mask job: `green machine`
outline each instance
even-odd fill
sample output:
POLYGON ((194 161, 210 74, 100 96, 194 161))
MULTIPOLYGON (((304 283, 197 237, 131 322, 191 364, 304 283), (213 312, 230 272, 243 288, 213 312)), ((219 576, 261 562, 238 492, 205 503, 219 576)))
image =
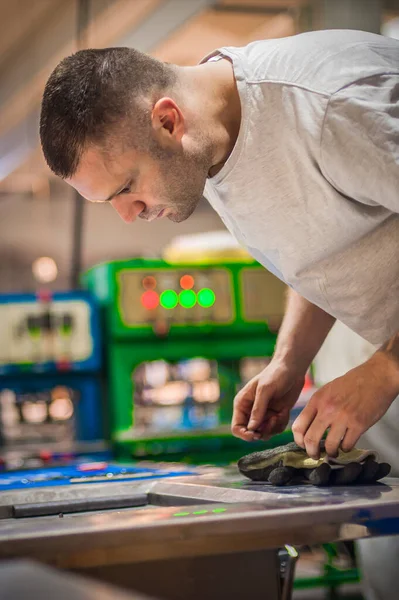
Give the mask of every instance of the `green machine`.
MULTIPOLYGON (((273 437, 271 441, 248 444, 233 437, 230 432, 233 399, 239 388, 265 366, 273 353, 277 330, 283 316, 285 286, 256 262, 220 262, 212 264, 171 264, 161 260, 136 259, 111 262, 95 266, 84 275, 84 283, 96 296, 102 308, 104 350, 106 355, 110 434, 117 457, 124 459, 145 457, 160 460, 223 464, 234 461, 249 451, 287 443, 293 439, 290 430, 273 437)), ((294 588, 327 587, 333 596, 341 584, 358 582, 358 573, 352 565, 336 566, 334 561, 342 554, 336 546, 327 545, 327 563, 324 553, 314 549, 319 561, 318 577, 299 574, 294 588)))
POLYGON ((124 457, 182 456, 186 453, 208 453, 214 459, 215 453, 229 449, 248 451, 248 444, 232 437, 230 427, 234 396, 241 386, 265 366, 273 353, 277 330, 283 315, 285 286, 256 262, 227 262, 215 264, 170 264, 161 260, 136 259, 110 262, 93 267, 84 277, 85 284, 98 298, 102 307, 110 414, 110 432, 117 454, 124 457))

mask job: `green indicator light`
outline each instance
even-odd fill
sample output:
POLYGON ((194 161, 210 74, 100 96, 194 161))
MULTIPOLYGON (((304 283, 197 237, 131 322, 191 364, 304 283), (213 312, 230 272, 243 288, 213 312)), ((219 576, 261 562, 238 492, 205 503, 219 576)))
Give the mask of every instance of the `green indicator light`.
POLYGON ((182 307, 187 308, 191 308, 195 306, 197 300, 195 292, 192 290, 183 290, 179 295, 179 300, 182 307))
POLYGON ((176 292, 172 290, 166 290, 161 293, 160 298, 160 303, 163 308, 168 309, 172 309, 176 307, 178 303, 178 296, 176 292))
POLYGON ((198 293, 198 301, 199 305, 205 308, 212 307, 215 302, 216 299, 215 294, 212 289, 206 288, 202 288, 198 293))
POLYGON ((31 370, 33 366, 33 363, 29 362, 23 363, 23 362, 18 364, 19 368, 24 371, 31 370))
POLYGON ((190 512, 179 512, 181 513, 177 513, 173 514, 174 517, 178 517, 191 515, 190 514, 190 512))
POLYGON ((28 331, 31 337, 34 338, 40 337, 40 332, 41 334, 40 328, 36 327, 32 327, 28 329, 28 331))
POLYGON ((217 508, 212 510, 213 513, 222 513, 227 511, 227 509, 225 508, 217 508))
POLYGON ((191 514, 195 515, 199 515, 208 513, 208 510, 198 510, 200 511, 195 511, 191 514))

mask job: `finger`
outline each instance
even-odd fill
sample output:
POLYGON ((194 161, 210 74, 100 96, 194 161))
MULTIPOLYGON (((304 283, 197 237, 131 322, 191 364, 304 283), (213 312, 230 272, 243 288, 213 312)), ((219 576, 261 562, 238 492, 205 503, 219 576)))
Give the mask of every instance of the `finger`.
POLYGON ((251 389, 255 386, 245 386, 236 396, 234 400, 234 404, 231 429, 232 433, 237 437, 241 437, 246 432, 251 412, 255 390, 251 389))
POLYGON ((278 421, 278 417, 275 413, 273 415, 269 417, 266 414, 266 420, 263 424, 258 430, 261 436, 261 439, 266 441, 267 440, 277 431, 275 431, 278 421))
MULTIPOLYGON (((250 412, 251 408, 248 408, 244 403, 242 406, 238 406, 235 412, 234 421, 232 421, 231 431, 235 437, 238 437, 248 442, 255 441, 261 439, 262 435, 260 430, 253 431, 248 429, 247 424, 248 424, 250 412)), ((252 401, 250 404, 252 405, 252 401)))
POLYGON ((300 447, 305 448, 304 437, 309 427, 315 418, 317 414, 316 404, 310 401, 306 407, 302 410, 300 414, 294 422, 292 426, 292 431, 294 435, 294 440, 300 447))
POLYGON ((391 466, 387 463, 380 463, 378 467, 378 470, 376 475, 374 479, 377 481, 389 475, 391 470, 391 466))
POLYGON ((366 458, 363 464, 362 474, 357 478, 357 483, 370 483, 375 481, 378 473, 379 467, 378 461, 377 463, 372 456, 366 458))
POLYGON ((269 385, 264 385, 258 384, 256 390, 254 401, 248 425, 248 429, 255 431, 260 428, 265 418, 267 412, 269 401, 273 394, 273 388, 269 385))
POLYGON ((269 418, 267 413, 265 423, 262 428, 262 439, 267 439, 274 435, 278 434, 282 432, 287 428, 289 417, 289 411, 284 410, 272 415, 269 418))
POLYGON ((246 427, 241 424, 236 424, 231 426, 231 431, 233 436, 243 439, 246 439, 247 430, 246 427))
POLYGON ((326 452, 328 456, 335 457, 338 455, 338 451, 342 441, 346 435, 347 429, 346 425, 335 422, 332 425, 328 434, 325 442, 325 446, 326 452))
POLYGON ((353 427, 349 427, 346 432, 341 442, 341 447, 344 452, 347 452, 353 449, 358 441, 363 432, 362 430, 353 427))
POLYGON ((232 434, 236 437, 248 442, 258 441, 258 440, 262 439, 262 435, 260 433, 246 430, 245 428, 240 428, 242 429, 232 429, 232 434))
POLYGON ((281 419, 277 418, 277 420, 273 428, 271 433, 274 435, 284 432, 287 428, 288 420, 288 418, 284 419, 281 419))
POLYGON ((233 435, 246 441, 255 441, 261 439, 262 435, 260 431, 249 431, 246 426, 239 423, 235 424, 232 424, 231 430, 233 435))
POLYGON ((318 413, 304 435, 304 443, 306 451, 309 457, 317 460, 320 456, 320 443, 329 424, 325 422, 322 418, 319 413, 318 413))
POLYGON ((257 381, 255 380, 251 380, 245 384, 236 394, 234 401, 235 403, 240 401, 244 398, 245 398, 252 393, 251 392, 255 390, 257 385, 257 381))
POLYGON ((245 415, 240 409, 235 409, 233 416, 233 419, 231 427, 231 431, 234 436, 238 437, 242 437, 246 430, 245 415))
POLYGON ((297 470, 292 467, 276 467, 269 475, 268 480, 271 484, 276 486, 285 485, 289 483, 295 476, 297 470))
POLYGON ((333 476, 332 481, 331 479, 330 484, 335 485, 347 485, 352 483, 358 480, 361 475, 363 467, 360 463, 352 462, 347 464, 343 468, 334 470, 332 474, 333 476))
POLYGON ((255 432, 247 430, 244 433, 243 431, 242 438, 243 440, 249 442, 257 441, 261 439, 262 439, 262 434, 259 432, 255 432))
POLYGON ((332 472, 330 465, 326 463, 322 463, 321 465, 314 469, 312 469, 307 477, 312 484, 316 486, 327 486, 329 483, 331 478, 332 472))
POLYGON ((236 437, 243 439, 245 441, 255 441, 261 439, 262 435, 260 432, 256 431, 250 431, 245 427, 241 425, 235 425, 231 427, 232 434, 236 437))

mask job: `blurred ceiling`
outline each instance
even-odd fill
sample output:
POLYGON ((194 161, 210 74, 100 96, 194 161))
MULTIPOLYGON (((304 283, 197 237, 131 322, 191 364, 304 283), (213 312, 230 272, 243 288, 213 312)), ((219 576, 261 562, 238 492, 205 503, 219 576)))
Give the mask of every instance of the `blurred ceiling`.
MULTIPOLYGON (((41 96, 47 78, 58 62, 65 56, 77 50, 79 0, 0 0, 0 19, 2 26, 0 45, 0 196, 16 193, 28 193, 38 197, 47 197, 63 182, 55 183, 41 155, 38 136, 38 124, 41 96)), ((309 18, 309 10, 321 0, 90 0, 88 26, 81 34, 83 47, 131 46, 150 53, 162 60, 183 65, 194 65, 205 55, 216 47, 224 45, 244 45, 255 39, 283 37, 302 30, 304 21, 309 18)), ((387 0, 392 9, 396 8, 397 0, 387 0)))

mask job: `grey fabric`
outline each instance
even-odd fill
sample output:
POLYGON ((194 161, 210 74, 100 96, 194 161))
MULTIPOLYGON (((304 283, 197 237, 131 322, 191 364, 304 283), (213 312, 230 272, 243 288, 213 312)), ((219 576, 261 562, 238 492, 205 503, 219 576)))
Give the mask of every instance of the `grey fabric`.
POLYGON ((203 60, 222 55, 232 61, 242 108, 242 122, 236 145, 222 169, 206 183, 204 194, 233 234, 257 260, 310 301, 336 317, 373 344, 381 344, 399 329, 399 41, 372 34, 345 30, 313 32, 287 38, 255 42, 243 48, 221 48, 203 60))
MULTIPOLYGON (((364 593, 367 600, 394 600, 398 599, 397 582, 397 577, 399 565, 399 536, 386 537, 361 540, 357 542, 359 564, 362 574, 364 593)), ((341 323, 337 322, 331 331, 316 358, 314 362, 316 383, 321 386, 338 377, 368 360, 376 350, 374 346, 365 341, 341 323)), ((399 477, 399 398, 397 398, 382 418, 361 437, 357 445, 361 447, 373 449, 378 453, 379 459, 390 463, 392 468, 390 476, 399 477)))
MULTIPOLYGON (((365 596, 366 600, 397 600, 398 596, 399 542, 399 536, 386 537, 361 540, 357 542, 359 565, 361 570, 365 596)), ((399 477, 399 398, 397 398, 383 417, 361 437, 359 444, 375 449, 384 460, 391 461, 392 470, 390 476, 399 477)))
POLYGON ((12 561, 2 561, 0 565, 0 600, 135 600, 151 600, 149 597, 127 592, 106 584, 88 578, 62 571, 37 563, 26 560, 14 560, 12 561))
MULTIPOLYGON (((309 300, 334 316, 371 343, 380 345, 399 329, 399 41, 368 33, 349 31, 320 31, 283 39, 255 42, 244 48, 220 48, 203 60, 222 55, 232 61, 242 108, 242 121, 239 136, 232 153, 219 173, 207 181, 205 195, 227 227, 258 261, 309 300)), ((361 541, 360 555, 370 600, 397 599, 398 538, 377 539, 361 541)), ((390 462, 397 473, 399 451, 398 399, 387 415, 369 431, 358 445, 377 449, 381 459, 390 462)))
POLYGON ((366 600, 398 600, 399 539, 399 536, 374 538, 357 541, 357 554, 362 575, 364 593, 366 600))

